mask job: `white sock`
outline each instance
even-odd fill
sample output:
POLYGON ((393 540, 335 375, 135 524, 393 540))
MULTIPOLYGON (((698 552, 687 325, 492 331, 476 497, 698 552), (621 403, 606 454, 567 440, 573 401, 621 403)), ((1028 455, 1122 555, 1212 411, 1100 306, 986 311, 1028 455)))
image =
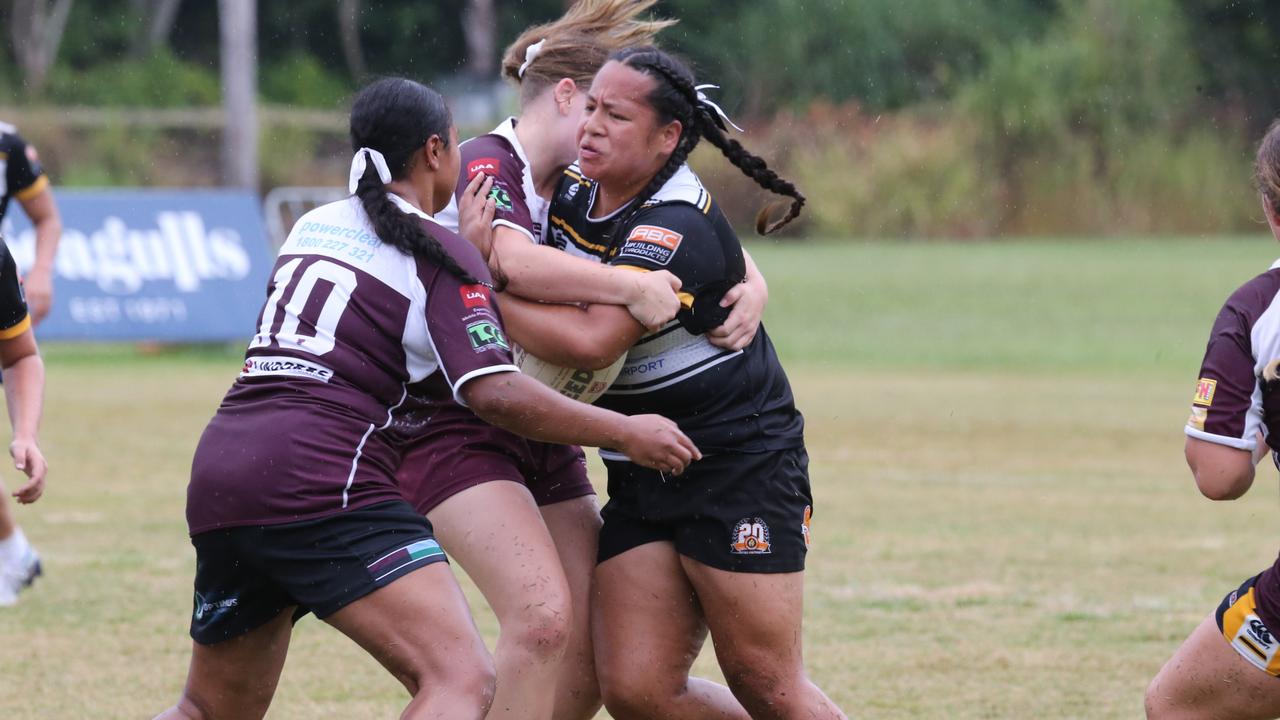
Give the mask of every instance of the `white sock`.
POLYGON ((0 541, 0 565, 9 564, 15 564, 19 562, 24 558, 29 547, 29 544, 21 528, 16 528, 12 535, 0 541))

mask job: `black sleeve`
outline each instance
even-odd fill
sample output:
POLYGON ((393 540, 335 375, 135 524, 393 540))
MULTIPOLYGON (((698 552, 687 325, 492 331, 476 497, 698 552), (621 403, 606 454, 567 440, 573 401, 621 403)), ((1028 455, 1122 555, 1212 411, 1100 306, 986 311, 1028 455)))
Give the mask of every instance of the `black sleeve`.
POLYGON ((15 261, 4 243, 0 240, 0 294, 0 340, 10 339, 19 335, 30 327, 28 312, 15 261))
POLYGON ((677 318, 693 334, 703 333, 723 323, 730 309, 718 306, 725 293, 745 277, 745 264, 740 243, 718 209, 710 208, 710 215, 686 203, 670 203, 643 210, 622 230, 624 240, 609 263, 648 271, 667 270, 682 280, 680 296, 684 306, 677 318))
POLYGON ((6 135, 3 150, 7 153, 5 177, 8 192, 23 201, 39 192, 47 182, 44 178, 43 171, 34 148, 27 144, 20 135, 15 133, 6 135))

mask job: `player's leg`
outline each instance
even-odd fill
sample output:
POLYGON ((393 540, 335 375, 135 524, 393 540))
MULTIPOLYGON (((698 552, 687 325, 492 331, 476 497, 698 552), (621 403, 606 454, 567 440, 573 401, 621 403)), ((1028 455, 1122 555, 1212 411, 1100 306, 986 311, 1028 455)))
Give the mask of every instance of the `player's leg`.
POLYGON ((1215 613, 1211 613, 1192 633, 1160 671, 1147 689, 1145 700, 1147 717, 1156 720, 1260 720, 1280 717, 1280 647, 1280 640, 1257 618, 1253 589, 1255 579, 1251 579, 1226 598, 1215 613))
POLYGON ((648 718, 676 720, 715 719, 749 720, 749 716, 725 686, 688 676, 706 635, 702 612, 671 542, 649 542, 602 561, 596 571, 596 600, 592 619, 597 669, 605 705, 615 720, 648 718))
POLYGON ((0 482, 0 606, 13 605, 17 600, 17 595, 20 590, 31 583, 41 572, 39 557, 29 543, 15 519, 11 502, 8 498, 4 485, 0 482))
POLYGON ((291 633, 293 608, 289 606, 268 622, 242 635, 210 645, 194 642, 188 677, 179 703, 156 716, 158 720, 214 720, 229 718, 251 720, 265 715, 275 691, 285 661, 291 633))
POLYGON ((806 675, 802 660, 801 627, 803 604, 803 573, 744 573, 719 570, 682 555, 681 563, 704 608, 719 663, 734 694, 755 718, 762 720, 770 718, 841 719, 846 717, 806 675))
POLYGON ((588 720, 596 715, 602 703, 596 672, 591 633, 591 600, 601 518, 596 497, 591 494, 540 507, 543 519, 555 543, 555 547, 568 584, 572 610, 572 622, 565 652, 558 675, 553 716, 556 720, 588 720))
POLYGON ((418 568, 327 616, 324 620, 354 640, 373 656, 405 686, 413 698, 401 715, 402 719, 478 720, 485 717, 494 696, 494 671, 492 661, 472 620, 466 600, 446 563, 439 562, 418 568))
POLYGON ((525 486, 512 481, 498 480, 474 485, 447 498, 427 513, 442 546, 473 580, 497 615, 501 631, 494 655, 498 677, 497 693, 488 718, 551 718, 555 694, 546 690, 555 685, 573 621, 570 591, 555 546, 536 505, 525 486))

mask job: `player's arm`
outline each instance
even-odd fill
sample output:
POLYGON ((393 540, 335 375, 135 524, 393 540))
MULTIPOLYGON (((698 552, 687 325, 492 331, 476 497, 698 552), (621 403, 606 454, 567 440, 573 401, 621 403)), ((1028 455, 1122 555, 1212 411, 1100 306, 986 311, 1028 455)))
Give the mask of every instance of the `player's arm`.
POLYGON ((608 367, 631 348, 647 331, 626 309, 616 305, 591 305, 585 306, 539 303, 503 292, 499 302, 508 330, 514 341, 531 354, 548 362, 568 367, 596 370, 608 367))
POLYGON ((743 282, 736 285, 726 293, 720 304, 724 307, 733 307, 730 313, 723 325, 708 331, 707 336, 712 344, 727 350, 741 350, 751 343, 758 331, 768 299, 768 284, 749 253, 744 248, 742 252, 746 268, 746 274, 743 282))
POLYGON ((519 373, 507 372, 480 376, 466 383, 459 392, 463 400, 481 419, 494 425, 529 438, 545 442, 583 445, 618 449, 639 464, 665 472, 679 473, 693 461, 702 457, 690 439, 680 431, 674 422, 657 415, 628 416, 572 400, 519 373))
POLYGON ((679 279, 667 271, 638 273, 576 257, 554 248, 533 243, 528 236, 505 225, 495 225, 489 264, 497 275, 504 275, 508 283, 506 288, 508 292, 528 299, 551 303, 593 303, 621 305, 639 322, 651 330, 657 330, 675 317, 680 307, 677 291, 681 288, 679 279))
POLYGON ((19 144, 11 154, 7 169, 7 182, 33 225, 36 235, 36 259, 24 280, 25 294, 32 318, 35 323, 41 322, 52 306, 54 265, 58 243, 62 232, 61 219, 47 178, 32 147, 19 140, 19 144))
MULTIPOLYGON (((1265 450, 1260 454, 1256 451, 1236 448, 1193 437, 1187 437, 1184 450, 1185 457, 1200 492, 1209 499, 1218 501, 1233 500, 1243 496, 1250 488, 1254 479, 1257 459, 1265 455, 1265 450)), ((1259 447, 1266 448, 1261 442, 1259 447)))
POLYGON ((42 409, 42 396, 44 384, 44 368, 32 331, 29 327, 16 337, 0 340, 0 364, 3 368, 5 398, 13 433, 9 449, 16 468, 28 476, 28 482, 12 494, 22 503, 31 503, 40 498, 44 489, 47 464, 38 446, 38 432, 42 409))

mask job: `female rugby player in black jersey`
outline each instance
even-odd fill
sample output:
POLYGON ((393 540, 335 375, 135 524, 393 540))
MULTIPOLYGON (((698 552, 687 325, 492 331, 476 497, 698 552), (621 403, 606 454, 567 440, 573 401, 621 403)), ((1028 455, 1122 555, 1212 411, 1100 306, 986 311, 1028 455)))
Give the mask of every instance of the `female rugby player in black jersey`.
POLYGON ((593 79, 580 132, 580 174, 571 168, 553 200, 551 220, 577 249, 598 247, 603 261, 643 271, 668 270, 681 279, 683 308, 676 320, 651 335, 621 307, 544 306, 504 297, 502 309, 515 325, 539 330, 514 336, 530 353, 567 366, 600 366, 625 353, 628 359, 618 380, 597 404, 628 414, 652 412, 672 417, 706 454, 682 474, 645 470, 618 451, 605 451, 609 492, 600 539, 595 626, 597 665, 606 706, 616 718, 844 718, 843 713, 805 676, 800 643, 803 571, 812 508, 801 417, 764 328, 744 350, 715 348, 705 335, 726 317, 720 299, 746 274, 742 248, 728 222, 684 161, 704 136, 759 185, 793 199, 788 215, 760 231, 769 233, 799 215, 804 196, 725 134, 717 108, 700 95, 687 68, 651 46, 617 52, 593 79), (708 628, 731 690, 689 678, 688 671, 708 628))

